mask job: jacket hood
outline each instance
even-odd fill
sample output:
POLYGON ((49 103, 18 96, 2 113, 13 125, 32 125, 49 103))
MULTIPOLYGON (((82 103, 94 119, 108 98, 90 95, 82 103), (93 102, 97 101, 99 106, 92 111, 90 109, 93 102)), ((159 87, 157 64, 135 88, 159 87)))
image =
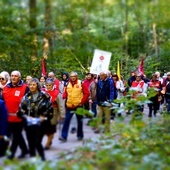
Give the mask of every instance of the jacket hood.
POLYGON ((67 78, 65 79, 68 80, 69 78, 69 74, 66 72, 62 72, 61 77, 62 80, 65 81, 63 78, 63 75, 66 75, 67 78))

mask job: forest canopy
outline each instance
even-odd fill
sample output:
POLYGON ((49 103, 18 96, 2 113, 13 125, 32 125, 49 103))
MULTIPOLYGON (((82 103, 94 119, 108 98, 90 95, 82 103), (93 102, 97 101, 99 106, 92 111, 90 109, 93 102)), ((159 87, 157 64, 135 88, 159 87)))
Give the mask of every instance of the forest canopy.
POLYGON ((120 61, 121 72, 127 79, 129 72, 137 68, 142 57, 144 58, 144 66, 145 74, 149 77, 154 71, 160 71, 162 75, 169 70, 170 52, 170 16, 170 5, 169 0, 144 0, 140 1, 136 0, 100 0, 96 1, 92 0, 18 0, 2 0, 0 3, 1 7, 0 12, 0 71, 5 70, 9 72, 15 69, 20 70, 23 76, 30 75, 39 77, 41 74, 41 59, 45 57, 47 65, 47 71, 53 71, 59 75, 63 71, 76 71, 82 76, 87 72, 92 62, 94 50, 99 49, 112 52, 112 55, 109 70, 116 73, 117 61, 120 61))

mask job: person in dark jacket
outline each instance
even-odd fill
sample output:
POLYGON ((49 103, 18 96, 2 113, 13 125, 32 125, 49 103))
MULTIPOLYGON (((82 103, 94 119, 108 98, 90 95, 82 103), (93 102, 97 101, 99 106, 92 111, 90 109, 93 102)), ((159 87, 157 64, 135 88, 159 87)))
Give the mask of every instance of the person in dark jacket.
MULTIPOLYGON (((105 127, 104 131, 106 132, 110 132, 110 118, 111 114, 110 103, 111 102, 114 100, 114 82, 109 80, 109 78, 107 76, 107 72, 104 72, 104 71, 100 73, 100 79, 97 84, 96 98, 97 104, 97 116, 99 119, 100 120, 98 126, 102 123, 102 119, 103 115, 105 118, 105 122, 104 120, 105 127)), ((100 131, 100 127, 99 126, 95 131, 97 134, 100 131)))
POLYGON ((66 87, 69 81, 69 74, 66 72, 62 72, 61 77, 61 82, 63 83, 64 87, 66 87))
POLYGON ((8 145, 8 142, 6 141, 7 131, 8 122, 7 119, 8 121, 7 116, 8 115, 7 111, 4 101, 0 99, 0 157, 4 156, 8 145))
POLYGON ((46 129, 50 124, 50 121, 53 115, 53 109, 52 104, 50 100, 50 95, 42 91, 40 91, 41 87, 39 80, 36 78, 32 78, 29 83, 29 91, 23 98, 21 102, 18 114, 18 118, 19 117, 25 120, 26 125, 25 129, 26 131, 26 135, 28 142, 30 154, 31 158, 32 157, 36 156, 36 151, 37 149, 38 153, 42 160, 46 160, 45 159, 44 149, 42 145, 42 140, 45 133, 46 129))

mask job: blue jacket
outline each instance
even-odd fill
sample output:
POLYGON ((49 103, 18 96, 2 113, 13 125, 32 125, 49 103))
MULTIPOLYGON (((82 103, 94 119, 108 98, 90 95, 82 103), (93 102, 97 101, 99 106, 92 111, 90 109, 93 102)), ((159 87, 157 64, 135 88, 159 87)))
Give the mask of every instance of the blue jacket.
POLYGON ((96 94, 97 104, 100 105, 101 105, 102 102, 107 101, 113 101, 114 97, 114 83, 112 79, 111 81, 108 77, 107 79, 103 81, 104 80, 99 80, 97 84, 97 89, 96 94))
POLYGON ((7 110, 5 104, 3 100, 0 100, 0 136, 2 136, 6 135, 7 131, 7 124, 8 126, 7 117, 8 117, 7 110))

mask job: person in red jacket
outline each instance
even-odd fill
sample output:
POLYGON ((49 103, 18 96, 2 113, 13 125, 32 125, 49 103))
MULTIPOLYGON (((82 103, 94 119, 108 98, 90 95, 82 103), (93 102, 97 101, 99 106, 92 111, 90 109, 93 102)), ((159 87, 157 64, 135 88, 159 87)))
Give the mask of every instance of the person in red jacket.
MULTIPOLYGON (((136 99, 134 100, 138 99, 138 97, 142 95, 146 97, 147 95, 147 85, 144 81, 143 79, 142 81, 142 75, 141 73, 137 73, 136 76, 136 80, 132 82, 132 84, 130 88, 130 91, 133 91, 132 98, 132 99, 136 99)), ((144 106, 142 105, 141 107, 139 104, 139 111, 143 112, 144 106)))
POLYGON ((152 117, 152 111, 154 111, 154 116, 156 116, 156 112, 158 111, 160 107, 160 103, 159 98, 161 95, 162 86, 161 82, 157 79, 157 76, 158 75, 154 74, 153 73, 152 78, 149 83, 149 88, 153 88, 154 89, 156 93, 155 96, 151 97, 150 100, 151 102, 153 102, 148 104, 149 108, 149 113, 148 117, 152 117))
POLYGON ((65 116, 65 103, 62 97, 62 94, 58 92, 60 91, 54 88, 54 81, 52 79, 48 78, 47 77, 45 85, 46 87, 44 91, 50 95, 51 96, 51 100, 53 108, 53 117, 50 121, 50 123, 48 127, 46 129, 45 135, 47 135, 47 139, 48 138, 46 143, 45 150, 48 150, 50 147, 51 146, 54 135, 54 134, 56 131, 56 127, 58 122, 60 118, 64 118, 65 116))
POLYGON ((17 117, 17 113, 19 109, 19 105, 21 101, 23 96, 25 95, 28 90, 28 88, 26 84, 25 85, 21 79, 21 73, 18 71, 12 71, 11 76, 11 82, 4 87, 3 94, 4 101, 7 108, 8 114, 8 116, 9 130, 12 135, 12 143, 10 147, 11 155, 8 156, 9 159, 13 159, 14 157, 18 146, 20 146, 21 150, 21 153, 18 158, 22 158, 25 157, 26 154, 28 154, 28 150, 24 139, 22 133, 22 132, 24 125, 22 119, 17 117))
MULTIPOLYGON (((58 139, 64 142, 66 142, 68 134, 69 127, 71 119, 77 108, 82 107, 83 105, 88 99, 90 93, 87 87, 79 80, 78 79, 78 74, 75 72, 71 72, 70 75, 70 79, 68 84, 63 95, 63 98, 66 98, 66 115, 60 138, 58 139)), ((77 138, 78 140, 82 140, 84 136, 83 131, 83 116, 78 114, 76 114, 77 120, 77 138)))
POLYGON ((54 73, 55 72, 49 72, 48 74, 48 78, 49 78, 53 79, 54 83, 54 87, 58 90, 59 90, 60 93, 63 93, 64 87, 64 86, 61 81, 60 82, 58 78, 56 78, 56 77, 54 73))

